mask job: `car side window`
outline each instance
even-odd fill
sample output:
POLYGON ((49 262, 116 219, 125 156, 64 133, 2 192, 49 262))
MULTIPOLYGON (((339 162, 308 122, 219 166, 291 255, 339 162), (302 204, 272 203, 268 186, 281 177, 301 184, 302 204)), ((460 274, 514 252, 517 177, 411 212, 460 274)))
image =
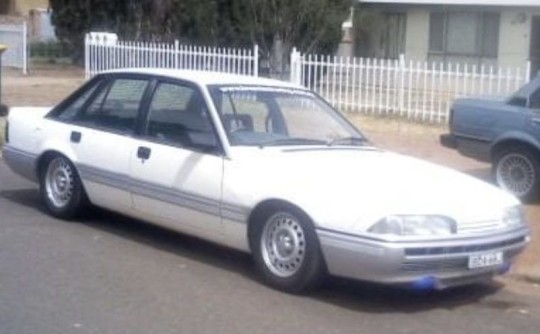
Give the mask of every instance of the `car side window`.
POLYGON ((79 115, 78 121, 84 124, 101 128, 109 129, 114 131, 127 132, 135 130, 140 104, 147 85, 147 81, 140 79, 116 79, 99 92, 83 113, 79 115))
POLYGON ((178 84, 166 83, 160 83, 156 88, 150 103, 145 136, 164 143, 207 152, 216 152, 218 145, 218 141, 212 125, 206 105, 202 96, 198 90, 192 87, 178 84))
POLYGON ((56 119, 63 121, 67 121, 72 120, 88 100, 96 89, 96 84, 78 97, 71 103, 64 108, 61 112, 57 114, 56 119))

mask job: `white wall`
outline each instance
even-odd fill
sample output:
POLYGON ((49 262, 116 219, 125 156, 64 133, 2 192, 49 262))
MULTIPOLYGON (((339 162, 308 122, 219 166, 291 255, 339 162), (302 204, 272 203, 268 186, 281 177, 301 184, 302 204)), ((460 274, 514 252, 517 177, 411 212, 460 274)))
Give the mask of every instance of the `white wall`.
POLYGON ((520 66, 529 59, 530 41, 532 16, 533 14, 540 15, 540 10, 522 10, 508 9, 501 13, 499 44, 499 65, 504 67, 509 66, 511 67, 520 66))
MULTIPOLYGON (((493 64, 505 67, 512 67, 523 66, 529 57, 531 26, 531 19, 533 15, 540 15, 540 9, 513 9, 501 8, 499 43, 498 64, 493 64)), ((430 11, 426 9, 416 9, 412 8, 407 11, 406 52, 407 59, 423 61, 428 60, 429 34, 429 23, 430 11)))

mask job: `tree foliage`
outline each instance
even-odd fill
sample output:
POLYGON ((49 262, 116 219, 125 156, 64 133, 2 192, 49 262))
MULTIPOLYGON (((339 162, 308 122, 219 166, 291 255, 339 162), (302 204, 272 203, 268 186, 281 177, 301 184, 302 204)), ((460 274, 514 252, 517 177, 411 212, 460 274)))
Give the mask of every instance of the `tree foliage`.
POLYGON ((52 11, 52 21, 56 29, 57 37, 75 50, 81 50, 85 32, 91 31, 108 31, 117 33, 121 38, 140 40, 168 41, 176 39, 190 43, 223 46, 250 46, 255 43, 259 45, 262 57, 268 59, 272 68, 279 72, 294 45, 304 52, 330 53, 334 51, 341 38, 341 25, 347 16, 351 5, 351 0, 114 0, 48 0, 52 11))

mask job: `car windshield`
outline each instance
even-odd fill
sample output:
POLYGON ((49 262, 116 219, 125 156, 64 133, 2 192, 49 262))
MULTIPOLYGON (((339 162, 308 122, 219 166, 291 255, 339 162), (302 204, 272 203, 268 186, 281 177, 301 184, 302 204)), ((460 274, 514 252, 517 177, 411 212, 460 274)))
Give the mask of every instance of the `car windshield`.
POLYGON ((313 93, 306 90, 277 87, 234 85, 219 86, 210 86, 210 91, 214 102, 230 141, 231 145, 262 146, 307 145, 364 145, 366 140, 349 122, 320 98, 313 93))
MULTIPOLYGON (((531 97, 535 97, 538 96, 540 89, 540 75, 538 75, 523 86, 516 92, 507 99, 507 104, 514 105, 524 107, 530 107, 530 102, 531 97)), ((534 104, 537 105, 537 97, 534 104)))

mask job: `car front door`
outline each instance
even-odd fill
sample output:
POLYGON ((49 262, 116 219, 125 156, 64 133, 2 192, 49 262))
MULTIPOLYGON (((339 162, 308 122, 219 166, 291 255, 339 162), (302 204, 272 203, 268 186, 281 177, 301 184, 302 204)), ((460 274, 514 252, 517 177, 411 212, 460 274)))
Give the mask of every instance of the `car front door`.
POLYGON ((147 219, 156 220, 162 224, 175 229, 206 235, 205 231, 214 234, 220 227, 221 188, 223 169, 223 156, 217 136, 201 93, 197 87, 174 81, 161 81, 156 83, 154 91, 148 103, 146 121, 131 157, 132 194, 136 210, 147 219))

